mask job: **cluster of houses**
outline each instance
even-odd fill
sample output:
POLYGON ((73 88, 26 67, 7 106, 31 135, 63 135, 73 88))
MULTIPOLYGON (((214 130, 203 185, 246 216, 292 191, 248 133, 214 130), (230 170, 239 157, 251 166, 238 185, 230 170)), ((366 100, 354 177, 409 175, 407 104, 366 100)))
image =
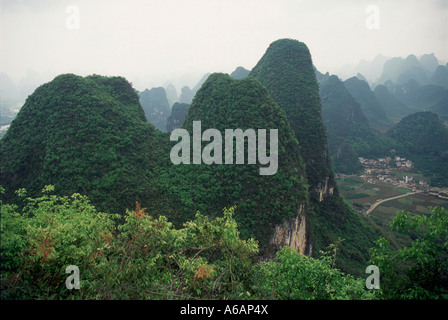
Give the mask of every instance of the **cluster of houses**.
POLYGON ((428 182, 422 180, 418 181, 411 174, 407 175, 403 174, 401 178, 398 178, 396 173, 392 172, 395 171, 410 172, 413 167, 414 169, 414 163, 410 160, 408 160, 399 156, 395 156, 394 158, 390 157, 375 159, 368 159, 361 157, 358 159, 364 168, 364 172, 360 177, 366 182, 374 184, 380 182, 391 184, 400 187, 410 189, 413 191, 422 191, 443 199, 448 199, 448 188, 438 188, 434 187, 430 188, 428 182))
POLYGON ((412 161, 405 158, 399 157, 401 156, 396 156, 393 158, 389 156, 388 157, 376 159, 367 159, 359 156, 359 160, 361 164, 365 167, 374 168, 382 168, 386 167, 395 169, 400 168, 398 169, 403 169, 408 171, 414 167, 414 165, 412 161))
MULTIPOLYGON (((402 158, 399 156, 395 156, 395 159, 394 157, 396 167, 399 168, 407 170, 412 169, 414 166, 412 161, 404 158, 402 158)), ((389 161, 390 162, 392 160, 391 157, 388 157, 384 159, 380 158, 379 161, 383 160, 385 162, 389 161)))
POLYGON ((393 157, 388 157, 376 159, 368 159, 361 157, 358 159, 364 168, 364 174, 360 176, 365 182, 374 183, 382 182, 410 189, 414 191, 422 190, 423 191, 428 191, 429 186, 426 181, 417 181, 411 174, 402 176, 402 178, 398 178, 396 173, 392 172, 397 170, 402 171, 411 171, 415 164, 410 160, 398 156, 393 157))

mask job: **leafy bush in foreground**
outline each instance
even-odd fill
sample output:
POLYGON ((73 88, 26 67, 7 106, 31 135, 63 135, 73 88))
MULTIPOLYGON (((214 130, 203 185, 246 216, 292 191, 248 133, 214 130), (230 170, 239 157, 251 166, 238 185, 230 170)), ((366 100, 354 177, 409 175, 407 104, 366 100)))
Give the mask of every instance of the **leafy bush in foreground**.
MULTIPOLYGON (((244 283, 250 275, 254 256, 258 251, 258 244, 253 240, 241 240, 233 216, 234 208, 224 210, 223 216, 212 220, 198 213, 193 221, 187 222, 182 229, 176 230, 164 216, 153 218, 137 202, 136 211, 127 211, 124 223, 118 224, 119 216, 97 212, 86 197, 78 194, 68 197, 44 194, 41 198, 25 198, 26 205, 21 213, 16 205, 2 205, 1 230, 2 234, 1 251, 2 264, 1 285, 3 299, 173 299, 212 298, 232 298, 236 293, 243 292, 244 283), (80 271, 81 290, 68 290, 64 284, 68 276, 64 270, 71 265, 76 265, 80 271)), ((46 194, 54 189, 48 185, 44 190, 46 194)), ((27 192, 22 188, 19 192, 23 198, 27 192)))
POLYGON ((404 211, 399 212, 391 224, 391 228, 401 233, 409 235, 412 240, 408 246, 396 251, 391 248, 388 240, 381 238, 376 242, 376 246, 371 249, 371 263, 380 267, 383 298, 388 299, 448 299, 448 211, 442 207, 433 207, 431 215, 418 215, 411 217, 409 213, 404 211))
POLYGON ((2 261, 1 280, 2 299, 370 299, 375 296, 364 288, 362 280, 353 278, 333 268, 335 256, 328 254, 320 259, 314 259, 303 255, 291 248, 285 248, 278 252, 274 259, 263 262, 257 262, 258 244, 254 239, 242 240, 233 216, 234 208, 224 209, 221 217, 213 218, 197 213, 194 219, 185 223, 181 229, 175 229, 165 216, 152 217, 137 202, 135 210, 126 212, 123 221, 121 216, 96 211, 86 196, 75 194, 69 197, 52 195, 54 186, 46 186, 40 198, 26 197, 26 189, 16 191, 24 202, 22 210, 16 205, 2 204, 1 235, 1 257, 2 261), (80 289, 68 289, 66 285, 71 274, 66 272, 66 267, 74 265, 79 268, 80 289))

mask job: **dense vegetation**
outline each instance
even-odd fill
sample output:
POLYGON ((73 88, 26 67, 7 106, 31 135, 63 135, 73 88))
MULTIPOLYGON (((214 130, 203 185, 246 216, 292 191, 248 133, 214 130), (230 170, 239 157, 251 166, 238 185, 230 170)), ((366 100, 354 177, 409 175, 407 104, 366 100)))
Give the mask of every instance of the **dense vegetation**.
POLYGON ((338 266, 346 270, 354 271, 368 260, 367 251, 375 239, 374 232, 371 226, 365 223, 359 215, 350 208, 341 197, 334 179, 328 148, 326 129, 323 122, 318 83, 316 77, 316 70, 312 63, 311 56, 307 47, 304 43, 290 39, 281 39, 272 43, 258 63, 251 71, 250 75, 260 80, 273 98, 286 113, 289 122, 299 143, 301 155, 306 165, 306 176, 309 186, 310 209, 309 218, 314 247, 313 254, 318 257, 319 252, 331 243, 335 243, 340 238, 346 238, 350 234, 363 233, 363 240, 357 241, 353 238, 344 242, 343 246, 344 250, 338 262, 338 266), (340 226, 347 226, 351 231, 340 226))
POLYGON ((119 212, 127 208, 132 208, 136 200, 148 205, 148 200, 155 193, 154 185, 151 181, 156 171, 161 165, 162 140, 158 131, 146 121, 145 115, 139 103, 139 97, 130 84, 124 78, 114 77, 91 76, 83 78, 72 74, 59 75, 52 81, 39 87, 27 100, 6 134, 0 141, 1 173, 1 181, 6 190, 6 199, 16 198, 13 191, 25 186, 31 195, 37 195, 45 184, 52 183, 59 194, 83 193, 89 196, 98 209, 119 212))
POLYGON ((283 39, 272 42, 263 56, 249 74, 256 78, 267 88, 270 95, 286 113, 289 122, 301 147, 301 154, 306 164, 307 177, 312 191, 324 185, 330 175, 331 167, 329 161, 326 131, 322 119, 318 85, 309 50, 304 43, 290 39, 283 39))
MULTIPOLYGON (((161 186, 163 192, 177 197, 176 209, 169 215, 177 226, 189 219, 198 210, 212 216, 220 215, 223 207, 237 206, 234 218, 238 221, 243 238, 255 237, 266 247, 274 227, 288 218, 297 216, 301 204, 307 202, 307 191, 304 166, 299 151, 299 146, 289 125, 285 114, 275 103, 258 81, 253 78, 246 78, 242 80, 235 80, 225 74, 212 74, 197 93, 182 127, 191 134, 193 130, 193 121, 201 121, 202 131, 212 128, 219 130, 222 136, 222 165, 206 164, 173 165, 160 180, 166 184, 161 186), (278 129, 278 172, 274 175, 260 175, 259 169, 266 166, 259 163, 248 165, 247 143, 245 143, 244 152, 245 165, 225 165, 224 156, 225 129, 255 130, 258 137, 257 129, 268 129, 266 149, 270 150, 269 128, 278 129)), ((202 148, 205 148, 208 142, 202 142, 202 148)), ((216 141, 221 149, 221 141, 216 141)), ((236 150, 236 143, 231 150, 236 150)), ((174 141, 172 147, 178 142, 174 141)), ((213 142, 218 137, 213 137, 213 142)))
POLYGON ((410 244, 398 250, 393 250, 388 240, 382 237, 377 241, 375 247, 371 249, 371 262, 380 268, 383 288, 382 292, 384 299, 448 299, 448 211, 442 207, 433 207, 430 215, 419 215, 413 216, 408 212, 400 211, 390 224, 392 229, 408 236, 412 239, 410 244))
POLYGON ((177 128, 180 128, 182 125, 188 112, 189 108, 190 105, 185 103, 181 103, 175 102, 172 107, 170 116, 167 118, 166 131, 170 132, 177 128))
POLYGON ((361 108, 369 122, 372 127, 380 131, 384 132, 392 126, 392 122, 388 118, 385 111, 383 107, 378 100, 375 95, 371 90, 368 83, 355 77, 353 77, 344 81, 344 85, 355 100, 359 103, 361 108))
POLYGON ((137 202, 135 210, 126 212, 124 223, 117 223, 119 216, 97 211, 89 202, 87 197, 77 194, 67 197, 51 196, 52 186, 45 186, 42 197, 34 198, 25 197, 25 189, 18 190, 25 204, 23 210, 18 211, 16 206, 3 205, 1 226, 2 236, 1 250, 2 264, 2 299, 52 299, 69 298, 92 299, 160 299, 228 297, 233 298, 247 290, 246 284, 254 256, 257 252, 257 243, 252 240, 240 240, 236 224, 232 217, 233 209, 224 210, 224 216, 214 219, 198 214, 181 229, 177 229, 163 216, 156 218, 151 216, 137 202), (81 289, 70 292, 65 285, 65 267, 75 265, 80 269, 81 289))
POLYGON ((433 186, 448 186, 448 128, 442 123, 437 115, 431 112, 419 112, 410 115, 404 118, 386 134, 397 141, 396 147, 397 151, 415 161, 418 169, 431 179, 430 182, 433 186))
MULTIPOLYGON (((333 167, 336 172, 348 174, 361 172, 357 157, 376 158, 398 154, 408 157, 417 164, 416 169, 429 178, 432 186, 446 186, 447 167, 446 148, 446 127, 436 118, 438 114, 441 120, 448 114, 447 91, 441 87, 430 85, 418 85, 413 79, 405 85, 396 85, 390 81, 382 85, 377 85, 372 93, 367 83, 354 77, 343 82, 348 90, 342 89, 336 75, 320 82, 320 92, 323 110, 323 118, 327 129, 330 154, 333 161, 333 167), (375 128, 370 125, 372 120, 365 121, 368 113, 355 106, 362 105, 362 101, 367 105, 375 105, 384 109, 386 115, 397 123, 387 131, 380 133, 379 127, 375 128), (431 112, 423 114, 420 110, 433 110, 437 115, 431 112), (390 152, 395 149, 395 153, 390 152)), ((378 116, 375 121, 379 124, 382 120, 378 116)))
POLYGON ((124 221, 119 224, 117 215, 97 211, 85 195, 75 194, 68 196, 57 196, 52 194, 54 187, 50 185, 41 190, 44 194, 36 198, 27 197, 25 188, 18 190, 23 206, 2 204, 0 256, 2 260, 0 289, 2 299, 243 299, 410 299, 427 298, 438 299, 447 297, 447 249, 448 212, 442 208, 433 208, 434 215, 409 218, 408 213, 400 213, 391 226, 416 236, 409 246, 397 251, 391 250, 386 239, 380 238, 371 252, 371 262, 379 266, 381 271, 380 289, 367 291, 365 278, 356 278, 339 271, 334 265, 339 256, 338 244, 332 246, 318 259, 307 257, 290 248, 283 248, 271 260, 257 261, 258 243, 252 239, 242 240, 234 216, 234 208, 224 209, 223 214, 214 219, 199 213, 180 228, 175 228, 164 216, 154 217, 137 203, 134 210, 127 210, 124 221), (67 285, 76 285, 68 266, 76 266, 79 271, 79 286, 69 290, 67 285))
POLYGON ((386 141, 377 130, 372 129, 369 123, 360 107, 359 103, 351 96, 341 80, 337 76, 333 75, 320 85, 320 94, 321 98, 323 119, 328 133, 328 140, 330 155, 332 159, 333 168, 339 173, 351 174, 359 172, 361 167, 358 157, 374 157, 388 153, 391 147, 391 141, 386 141))
MULTIPOLYGON (((12 299, 299 299, 447 298, 446 258, 447 214, 443 208, 434 208, 431 215, 414 218, 402 213, 392 222, 392 228, 411 234, 409 247, 395 251, 383 237, 377 241, 380 231, 350 207, 340 195, 334 177, 333 168, 346 173, 356 170, 358 156, 375 157, 392 149, 415 161, 419 169, 432 178, 431 184, 448 185, 448 129, 430 112, 410 114, 384 135, 373 129, 363 105, 388 106, 388 112, 396 111, 396 120, 405 109, 414 110, 423 106, 444 109, 440 86, 412 87, 426 93, 414 101, 419 105, 410 107, 403 99, 415 93, 389 83, 372 92, 365 81, 354 79, 356 91, 353 95, 337 77, 319 73, 312 65, 311 56, 305 43, 283 38, 273 43, 252 71, 240 68, 231 74, 206 74, 192 90, 185 86, 178 100, 192 104, 175 103, 171 110, 164 88, 147 90, 139 95, 125 79, 116 77, 62 75, 40 87, 30 96, 0 143, 2 199, 1 226, 1 298, 12 299), (276 175, 259 175, 265 164, 248 164, 248 151, 244 152, 244 165, 224 164, 225 129, 254 129, 257 137, 259 129, 278 129, 278 152, 270 152, 269 137, 265 148, 279 160, 276 175), (202 151, 221 158, 223 164, 172 164, 169 150, 178 143, 159 130, 181 128, 190 134, 190 156, 194 149, 192 135, 194 121, 201 121, 202 133, 209 128, 218 129, 222 136, 200 142, 202 151), (301 248, 274 247, 271 241, 275 228, 298 217, 304 217, 305 243, 301 248), (384 270, 384 285, 377 291, 366 290, 363 277, 369 260, 384 270), (67 290, 65 267, 76 264, 81 271, 81 290, 67 290)), ((433 66, 430 56, 421 62, 426 66, 433 66)), ((233 144, 233 161, 238 148, 233 144)), ((391 124, 380 121, 383 129, 391 124)), ((250 146, 245 137, 244 150, 250 146)))

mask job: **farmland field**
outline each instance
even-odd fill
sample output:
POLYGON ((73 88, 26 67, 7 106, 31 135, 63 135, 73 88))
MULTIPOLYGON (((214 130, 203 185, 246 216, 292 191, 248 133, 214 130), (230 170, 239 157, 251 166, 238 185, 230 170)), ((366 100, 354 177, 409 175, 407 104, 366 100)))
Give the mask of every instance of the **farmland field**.
MULTIPOLYGON (((411 192, 411 190, 400 188, 391 184, 379 183, 373 184, 365 182, 357 176, 352 175, 337 178, 337 182, 342 196, 352 205, 355 210, 363 212, 371 205, 375 203, 377 200, 384 199, 411 192)), ((420 193, 406 197, 385 202, 379 206, 373 211, 369 215, 371 219, 380 225, 388 224, 395 216, 397 211, 405 210, 413 214, 426 214, 430 212, 428 207, 435 206, 440 206, 448 208, 448 200, 427 194, 420 193)))

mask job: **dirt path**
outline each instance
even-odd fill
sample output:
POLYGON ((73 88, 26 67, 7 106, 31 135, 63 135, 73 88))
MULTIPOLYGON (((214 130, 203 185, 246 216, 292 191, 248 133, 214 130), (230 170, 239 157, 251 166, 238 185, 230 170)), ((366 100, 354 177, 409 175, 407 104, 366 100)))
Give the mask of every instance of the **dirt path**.
POLYGON ((369 215, 376 207, 385 202, 401 198, 416 194, 424 192, 422 191, 415 191, 417 192, 412 192, 401 195, 396 196, 378 201, 371 206, 366 212, 365 215, 369 215))

